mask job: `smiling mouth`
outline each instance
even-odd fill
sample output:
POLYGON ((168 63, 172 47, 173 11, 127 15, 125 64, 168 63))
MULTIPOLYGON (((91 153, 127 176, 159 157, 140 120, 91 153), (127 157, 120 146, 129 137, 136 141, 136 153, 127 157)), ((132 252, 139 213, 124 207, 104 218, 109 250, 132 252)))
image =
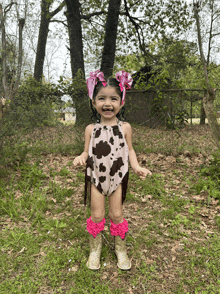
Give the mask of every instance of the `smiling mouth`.
POLYGON ((113 109, 103 109, 104 112, 113 112, 113 109))

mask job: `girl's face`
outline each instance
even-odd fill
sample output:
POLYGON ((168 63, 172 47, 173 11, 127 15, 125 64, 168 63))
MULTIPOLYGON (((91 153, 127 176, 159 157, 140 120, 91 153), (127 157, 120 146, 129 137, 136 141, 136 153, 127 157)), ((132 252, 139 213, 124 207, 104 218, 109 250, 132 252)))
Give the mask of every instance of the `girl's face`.
POLYGON ((108 86, 107 87, 103 87, 100 89, 92 103, 93 103, 93 105, 101 116, 101 120, 102 122, 106 121, 110 122, 111 121, 115 121, 116 116, 122 107, 121 102, 121 98, 116 91, 115 87, 108 86))

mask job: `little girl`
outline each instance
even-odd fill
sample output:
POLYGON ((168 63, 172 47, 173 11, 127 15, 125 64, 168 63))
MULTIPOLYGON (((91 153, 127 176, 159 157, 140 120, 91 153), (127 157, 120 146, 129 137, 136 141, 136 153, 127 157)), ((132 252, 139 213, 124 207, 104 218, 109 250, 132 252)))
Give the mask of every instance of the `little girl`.
POLYGON ((91 269, 96 270, 100 268, 100 259, 102 244, 101 232, 104 228, 105 220, 105 197, 109 197, 109 213, 111 225, 110 228, 111 235, 115 237, 115 250, 118 261, 117 266, 123 270, 129 270, 131 267, 131 263, 128 257, 126 249, 126 234, 128 231, 128 223, 123 217, 123 204, 126 194, 128 179, 129 162, 135 173, 143 179, 148 175, 152 175, 149 170, 139 166, 135 152, 132 146, 132 130, 130 124, 126 122, 122 122, 123 118, 126 89, 131 89, 132 79, 131 75, 123 71, 118 72, 115 78, 109 78, 105 81, 103 73, 98 70, 95 72, 91 72, 90 76, 87 80, 87 87, 93 113, 93 117, 97 118, 97 123, 88 125, 85 131, 85 145, 84 152, 73 161, 74 166, 79 165, 86 165, 85 186, 85 197, 84 201, 86 205, 87 185, 90 184, 91 203, 91 216, 87 221, 87 229, 90 234, 90 255, 86 266, 91 269))

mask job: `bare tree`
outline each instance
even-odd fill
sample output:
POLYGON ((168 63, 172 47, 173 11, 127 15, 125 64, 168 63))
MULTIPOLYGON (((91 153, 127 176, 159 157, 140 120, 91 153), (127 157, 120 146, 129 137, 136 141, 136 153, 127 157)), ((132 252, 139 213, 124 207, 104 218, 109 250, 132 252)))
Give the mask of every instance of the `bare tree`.
POLYGON ((39 30, 38 41, 36 57, 35 61, 34 74, 34 78, 38 81, 42 80, 43 73, 43 69, 45 56, 47 40, 49 29, 49 25, 52 19, 57 13, 61 11, 64 6, 65 2, 64 0, 55 10, 54 10, 50 12, 50 7, 54 1, 55 0, 41 0, 41 18, 39 30))
MULTIPOLYGON (((207 46, 207 55, 206 60, 207 68, 209 68, 212 52, 214 50, 216 37, 220 35, 219 25, 220 13, 219 9, 217 9, 216 5, 218 5, 216 0, 210 0, 205 3, 205 11, 206 9, 204 23, 207 37, 208 48, 207 46)), ((205 120, 206 116, 205 111, 203 105, 201 107, 200 124, 205 124, 205 120)), ((202 5, 202 2, 199 3, 202 5)))
POLYGON ((24 8, 23 15, 20 14, 17 2, 12 2, 3 8, 2 4, 0 4, 0 26, 2 42, 2 85, 4 93, 4 96, 6 100, 12 100, 18 88, 20 82, 22 65, 23 49, 22 35, 26 17, 27 9, 27 0, 25 0, 24 4, 24 8), (18 23, 19 33, 18 40, 19 38, 19 43, 17 63, 17 70, 12 72, 14 73, 13 74, 10 83, 9 81, 7 71, 7 47, 6 24, 6 20, 7 14, 11 9, 15 4, 18 23))
POLYGON ((204 108, 212 133, 215 142, 218 148, 219 146, 220 148, 220 129, 218 124, 216 115, 214 109, 215 90, 211 85, 209 81, 209 77, 207 67, 207 61, 206 61, 204 56, 202 40, 201 33, 200 23, 199 10, 201 6, 201 1, 196 1, 194 0, 193 3, 194 12, 194 16, 196 21, 198 40, 200 55, 203 67, 205 81, 206 85, 207 93, 203 98, 203 104, 204 108))

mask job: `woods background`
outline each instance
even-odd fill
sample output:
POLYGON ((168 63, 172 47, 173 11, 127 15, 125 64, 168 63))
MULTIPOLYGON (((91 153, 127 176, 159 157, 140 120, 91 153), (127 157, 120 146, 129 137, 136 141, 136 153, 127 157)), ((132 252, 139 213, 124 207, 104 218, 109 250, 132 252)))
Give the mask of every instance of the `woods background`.
POLYGON ((89 71, 99 68, 109 77, 119 70, 132 72, 134 81, 133 91, 138 90, 139 94, 130 94, 126 108, 131 122, 135 122, 155 128, 160 126, 171 129, 183 128, 189 117, 200 117, 200 124, 204 124, 207 116, 215 145, 219 147, 220 135, 216 112, 220 109, 220 98, 218 92, 220 78, 219 63, 220 33, 219 29, 220 9, 218 1, 161 1, 130 1, 126 0, 92 1, 65 0, 67 1, 43 0, 38 3, 34 1, 22 0, 18 1, 5 1, 0 4, 1 38, 1 65, 0 70, 1 80, 0 93, 1 97, 0 108, 0 145, 2 154, 5 140, 12 139, 14 135, 22 134, 36 127, 53 126, 58 123, 57 116, 61 108, 72 107, 76 118, 75 127, 90 123, 90 113, 85 79, 89 71), (135 109, 141 108, 146 110, 139 119, 135 119, 135 109), (62 48, 62 57, 58 63, 54 56, 62 48), (58 67, 62 68, 62 72, 55 69, 58 67))

